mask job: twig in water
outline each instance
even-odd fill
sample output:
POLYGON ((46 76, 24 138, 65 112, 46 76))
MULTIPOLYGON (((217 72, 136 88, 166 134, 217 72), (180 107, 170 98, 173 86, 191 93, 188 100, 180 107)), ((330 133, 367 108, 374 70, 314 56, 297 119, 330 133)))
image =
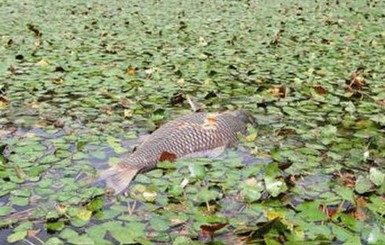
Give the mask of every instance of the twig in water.
POLYGON ((201 111, 202 109, 197 103, 193 101, 189 95, 186 95, 187 100, 190 106, 192 111, 195 112, 201 111))

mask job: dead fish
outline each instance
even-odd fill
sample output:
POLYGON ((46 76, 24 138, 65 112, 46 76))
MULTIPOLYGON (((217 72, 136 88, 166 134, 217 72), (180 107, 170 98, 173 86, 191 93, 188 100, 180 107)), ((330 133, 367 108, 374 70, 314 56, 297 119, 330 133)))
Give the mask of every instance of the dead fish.
POLYGON ((193 113, 176 119, 165 124, 152 133, 144 142, 140 144, 134 152, 115 166, 103 171, 100 176, 99 180, 105 180, 107 187, 113 189, 116 195, 124 190, 138 173, 150 170, 156 167, 157 163, 161 161, 172 161, 182 158, 201 156, 214 156, 219 155, 228 147, 234 146, 238 140, 237 133, 246 134, 247 126, 248 123, 254 123, 254 119, 248 111, 240 110, 221 112, 223 113, 209 113, 203 112, 193 113))

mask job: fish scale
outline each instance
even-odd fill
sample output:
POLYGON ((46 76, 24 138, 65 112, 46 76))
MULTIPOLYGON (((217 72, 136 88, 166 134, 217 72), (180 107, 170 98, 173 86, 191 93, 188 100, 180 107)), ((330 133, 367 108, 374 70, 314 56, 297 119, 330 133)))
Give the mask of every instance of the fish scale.
POLYGON ((124 159, 117 165, 106 170, 101 175, 101 179, 106 179, 107 186, 114 189, 116 194, 120 192, 126 188, 137 173, 155 168, 158 162, 162 160, 164 155, 166 160, 172 160, 185 157, 191 155, 202 153, 208 154, 217 149, 223 149, 227 147, 235 145, 238 133, 246 134, 246 125, 253 122, 252 118, 245 110, 238 110, 236 111, 229 111, 221 113, 208 113, 202 112, 190 114, 176 119, 165 124, 152 133, 147 140, 138 146, 136 150, 131 155, 124 159))

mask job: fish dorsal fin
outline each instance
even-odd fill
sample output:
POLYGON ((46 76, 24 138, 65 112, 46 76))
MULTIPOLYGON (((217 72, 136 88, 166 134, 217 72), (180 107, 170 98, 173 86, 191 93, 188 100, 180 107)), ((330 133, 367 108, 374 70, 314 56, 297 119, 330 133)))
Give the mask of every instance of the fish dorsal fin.
POLYGON ((160 162, 165 161, 175 161, 177 158, 176 154, 166 151, 165 151, 161 153, 159 157, 159 160, 160 162))

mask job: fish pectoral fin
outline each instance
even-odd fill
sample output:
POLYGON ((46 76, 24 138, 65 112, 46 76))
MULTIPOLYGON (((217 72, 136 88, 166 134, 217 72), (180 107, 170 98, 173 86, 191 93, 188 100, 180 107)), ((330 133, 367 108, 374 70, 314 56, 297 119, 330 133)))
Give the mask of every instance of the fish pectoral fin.
POLYGON ((197 158, 202 157, 206 157, 212 159, 219 157, 221 155, 222 155, 226 148, 226 145, 209 150, 201 151, 200 151, 188 154, 182 157, 181 159, 197 158))
POLYGON ((165 161, 175 161, 177 159, 177 155, 173 153, 166 151, 165 151, 161 153, 159 157, 159 160, 160 162, 165 161))
POLYGON ((134 167, 122 168, 118 166, 114 166, 109 169, 106 170, 101 173, 99 180, 105 180, 107 188, 110 188, 114 190, 114 194, 116 195, 122 192, 131 182, 139 171, 140 169, 134 167))

